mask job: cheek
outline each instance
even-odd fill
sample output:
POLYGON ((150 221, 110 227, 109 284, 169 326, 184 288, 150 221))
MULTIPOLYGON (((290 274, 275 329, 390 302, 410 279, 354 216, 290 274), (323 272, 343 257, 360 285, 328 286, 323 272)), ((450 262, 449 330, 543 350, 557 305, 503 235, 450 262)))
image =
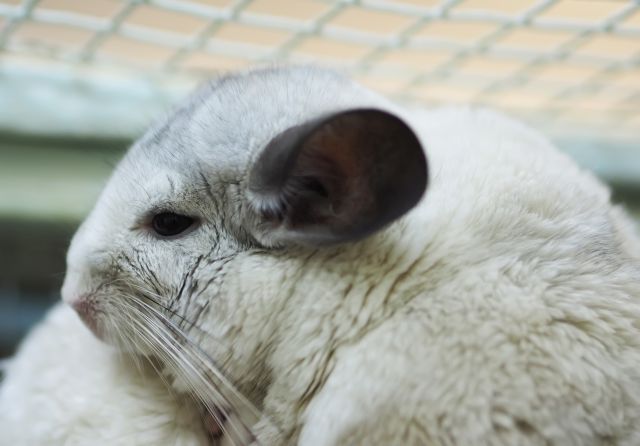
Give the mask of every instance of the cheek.
MULTIPOLYGON (((202 270, 207 271, 208 265, 205 253, 186 248, 180 244, 167 241, 162 247, 155 246, 154 252, 144 256, 138 255, 136 262, 132 265, 130 274, 133 288, 139 293, 144 295, 158 306, 163 307, 170 313, 177 313, 183 317, 194 308, 193 299, 203 291, 203 287, 209 286, 210 275, 202 276, 202 270)), ((178 322, 178 318, 173 322, 178 322)))
POLYGON ((184 266, 180 260, 176 261, 173 257, 169 256, 156 255, 154 256, 138 256, 138 258, 128 264, 125 270, 125 277, 123 277, 123 284, 131 287, 134 291, 161 299, 166 303, 172 298, 177 289, 179 289, 183 274, 184 266))
POLYGON ((283 309, 282 300, 287 297, 286 276, 279 268, 270 268, 268 256, 253 256, 249 253, 239 253, 223 266, 218 263, 213 266, 221 272, 210 284, 207 292, 202 295, 198 304, 205 305, 210 309, 200 319, 201 324, 207 324, 207 329, 228 341, 229 337, 237 338, 234 342, 247 345, 264 340, 271 336, 274 321, 278 320, 278 313, 283 309))

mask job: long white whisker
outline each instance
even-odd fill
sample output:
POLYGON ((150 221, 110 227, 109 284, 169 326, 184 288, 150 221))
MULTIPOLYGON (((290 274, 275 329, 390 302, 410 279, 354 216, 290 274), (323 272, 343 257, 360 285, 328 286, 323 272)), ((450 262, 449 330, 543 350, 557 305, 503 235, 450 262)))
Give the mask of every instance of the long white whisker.
MULTIPOLYGON (((138 326, 135 331, 140 337, 142 341, 147 346, 153 350, 158 357, 166 359, 167 355, 172 355, 172 353, 161 349, 156 342, 153 341, 158 339, 156 338, 153 340, 149 338, 149 334, 138 326)), ((218 425, 224 434, 227 434, 223 419, 219 418, 218 413, 215 407, 210 406, 198 396, 194 397, 205 406, 206 412, 210 414, 218 425)), ((196 386, 190 377, 185 377, 191 389, 194 390, 196 386)), ((154 368, 158 374, 162 373, 153 365, 154 368)), ((162 379, 171 390, 171 388, 164 378, 162 379)), ((176 357, 174 361, 178 361, 176 357)))
MULTIPOLYGON (((140 341, 144 342, 145 346, 151 349, 158 356, 160 356, 161 351, 160 347, 152 342, 148 342, 144 335, 145 333, 136 326, 132 321, 133 317, 130 313, 125 313, 129 327, 134 331, 133 335, 129 341, 132 341, 137 351, 144 351, 140 345, 140 341)), ((148 361, 169 392, 173 394, 174 392, 173 388, 167 380, 167 379, 162 372, 154 362, 153 360, 149 359, 148 361)))
POLYGON ((184 341, 188 343, 192 350, 192 353, 197 355, 196 359, 206 364, 210 367, 210 371, 214 374, 216 379, 233 393, 233 396, 237 398, 243 404, 247 406, 258 419, 262 416, 261 412, 243 395, 239 392, 237 390, 233 384, 221 373, 206 353, 202 351, 200 347, 194 344, 182 331, 182 330, 164 315, 152 306, 145 302, 136 298, 136 302, 142 305, 160 319, 162 323, 167 324, 173 332, 181 337, 184 341))
MULTIPOLYGON (((210 405, 210 399, 202 397, 202 393, 199 384, 204 384, 210 394, 213 393, 216 400, 221 401, 226 401, 226 398, 216 388, 211 385, 203 374, 195 368, 192 359, 185 356, 185 352, 177 348, 175 340, 166 334, 166 328, 162 326, 156 321, 137 309, 131 304, 125 303, 126 306, 144 318, 146 323, 151 324, 151 328, 132 317, 131 321, 145 342, 151 345, 153 349, 163 357, 168 360, 181 370, 193 372, 182 375, 183 376, 198 398, 219 425, 224 434, 226 430, 224 422, 218 418, 216 409, 210 405), (158 345, 164 346, 166 349, 157 349, 158 345)), ((229 426, 235 429, 237 434, 242 437, 242 432, 238 431, 236 426, 229 426)), ((236 444, 232 436, 228 436, 229 440, 236 444)), ((241 425, 243 428, 250 431, 248 426, 241 425)))
MULTIPOLYGON (((234 444, 236 436, 229 435, 229 428, 236 433, 238 438, 246 438, 246 434, 251 432, 251 427, 259 420, 266 419, 263 415, 236 387, 219 369, 213 360, 176 325, 171 318, 178 318, 206 334, 207 332, 179 314, 169 306, 162 305, 166 297, 139 285, 116 278, 111 284, 122 282, 121 286, 117 286, 118 292, 111 301, 118 311, 109 312, 111 317, 114 313, 125 321, 108 320, 119 342, 125 345, 127 340, 137 351, 149 353, 168 363, 191 390, 193 396, 202 404, 230 441, 234 444), (232 409, 236 416, 232 416, 228 409, 232 409), (128 289, 133 293, 127 293, 122 289, 128 289), (226 418, 221 421, 219 414, 226 418)), ((174 387, 167 382, 164 375, 151 360, 154 369, 171 392, 174 387)))

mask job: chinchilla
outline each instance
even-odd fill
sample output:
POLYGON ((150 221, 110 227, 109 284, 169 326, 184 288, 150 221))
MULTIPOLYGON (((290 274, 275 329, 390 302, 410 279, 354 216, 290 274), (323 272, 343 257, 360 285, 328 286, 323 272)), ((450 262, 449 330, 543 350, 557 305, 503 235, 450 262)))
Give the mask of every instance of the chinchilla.
POLYGON ((120 162, 90 215, 75 234, 69 251, 63 298, 82 317, 83 326, 69 309, 58 308, 25 344, 11 366, 0 401, 17 443, 29 428, 56 441, 80 444, 78 429, 95 444, 151 444, 140 435, 159 435, 167 444, 354 445, 640 445, 640 243, 625 213, 611 204, 609 191, 533 130, 496 112, 470 108, 446 108, 429 111, 403 108, 333 72, 313 67, 283 67, 252 70, 223 77, 202 87, 174 113, 139 139, 120 162))

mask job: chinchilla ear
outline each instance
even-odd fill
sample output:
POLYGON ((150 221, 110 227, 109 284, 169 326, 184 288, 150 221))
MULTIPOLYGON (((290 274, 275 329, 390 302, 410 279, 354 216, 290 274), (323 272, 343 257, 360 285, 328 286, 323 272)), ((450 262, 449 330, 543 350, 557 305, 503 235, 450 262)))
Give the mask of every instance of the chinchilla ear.
POLYGON ((258 157, 249 174, 249 198, 258 220, 255 237, 260 241, 269 244, 296 244, 313 245, 332 244, 358 240, 378 230, 403 215, 418 203, 426 189, 428 177, 427 161, 419 140, 411 129, 399 118, 387 112, 374 109, 355 109, 334 114, 285 130, 270 141, 258 157))

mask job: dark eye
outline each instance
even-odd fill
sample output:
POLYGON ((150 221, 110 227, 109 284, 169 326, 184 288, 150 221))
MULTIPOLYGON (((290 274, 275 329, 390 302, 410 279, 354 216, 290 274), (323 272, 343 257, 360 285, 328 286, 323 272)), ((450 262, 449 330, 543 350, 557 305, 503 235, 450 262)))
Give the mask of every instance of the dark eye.
POLYGON ((190 217, 169 212, 164 212, 155 215, 152 220, 152 228, 158 235, 166 237, 178 235, 186 230, 194 223, 194 219, 190 217))

